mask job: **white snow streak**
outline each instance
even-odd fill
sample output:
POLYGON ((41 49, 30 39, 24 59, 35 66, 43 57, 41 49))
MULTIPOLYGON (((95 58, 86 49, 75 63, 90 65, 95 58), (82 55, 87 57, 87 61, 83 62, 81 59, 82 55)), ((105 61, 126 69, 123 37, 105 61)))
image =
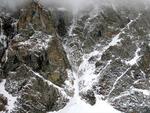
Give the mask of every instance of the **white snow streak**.
POLYGON ((48 83, 48 85, 53 87, 57 89, 59 89, 57 90, 61 92, 61 95, 62 93, 64 97, 71 98, 68 96, 67 95, 63 88, 60 87, 52 83, 51 81, 47 80, 42 76, 38 73, 33 71, 31 68, 30 71, 34 73, 37 77, 41 78, 44 82, 48 83))
POLYGON ((136 92, 140 92, 144 94, 145 95, 150 96, 150 90, 147 90, 134 88, 132 90, 136 92))
POLYGON ((135 54, 134 58, 130 60, 125 62, 127 64, 131 65, 132 66, 136 64, 141 56, 140 57, 139 53, 141 50, 141 48, 138 48, 135 53, 135 54))
POLYGON ((109 93, 108 96, 109 97, 112 92, 115 88, 119 80, 132 68, 128 68, 121 76, 117 78, 112 87, 112 88, 109 93))
POLYGON ((69 36, 76 36, 76 34, 73 34, 73 31, 76 25, 76 19, 75 14, 72 22, 72 25, 71 25, 69 30, 68 33, 69 36))

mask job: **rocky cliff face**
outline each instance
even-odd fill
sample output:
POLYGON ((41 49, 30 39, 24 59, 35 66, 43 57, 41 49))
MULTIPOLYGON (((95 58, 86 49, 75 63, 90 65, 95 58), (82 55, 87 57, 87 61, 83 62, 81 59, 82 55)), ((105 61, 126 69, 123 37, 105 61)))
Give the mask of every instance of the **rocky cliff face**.
POLYGON ((5 21, 8 19, 13 20, 13 18, 8 17, 2 18, 1 25, 2 23, 1 34, 2 32, 1 39, 2 48, 1 51, 1 84, 4 85, 0 92, 1 93, 0 102, 0 110, 13 113, 24 113, 28 112, 33 113, 45 113, 48 111, 58 110, 64 107, 69 99, 73 92, 72 93, 73 88, 71 88, 72 84, 72 80, 70 77, 72 72, 71 67, 67 58, 66 52, 64 50, 61 41, 56 32, 56 30, 51 13, 47 11, 39 4, 35 2, 31 2, 26 8, 21 11, 20 15, 19 20, 10 21, 9 25, 5 25, 5 21), (9 96, 15 97, 14 99, 10 99, 9 96), (5 91, 10 95, 4 95, 5 91), (8 30, 12 28, 14 30, 8 30), (13 25, 14 22, 17 23, 13 25))
POLYGON ((70 36, 69 34, 70 39, 66 38, 65 42, 67 47, 72 48, 68 50, 70 57, 73 57, 72 62, 79 67, 78 74, 79 78, 79 85, 80 89, 79 93, 81 97, 91 105, 95 104, 99 100, 97 97, 101 98, 103 100, 110 102, 114 107, 120 111, 127 113, 148 113, 150 108, 149 107, 149 86, 150 64, 149 60, 150 58, 150 46, 149 27, 150 23, 149 18, 149 9, 138 10, 134 9, 129 9, 121 7, 115 9, 112 7, 104 7, 98 10, 97 9, 93 12, 82 15, 72 24, 72 32, 70 36))
POLYGON ((149 81, 150 73, 150 15, 149 17, 150 9, 138 9, 123 7, 104 7, 96 8, 78 15, 72 15, 65 10, 55 9, 52 11, 46 10, 43 6, 36 2, 31 2, 20 11, 19 16, 11 16, 1 15, 0 20, 1 25, 0 46, 0 111, 8 113, 43 113, 55 111, 62 112, 62 111, 66 105, 74 106, 78 104, 77 100, 88 104, 94 107, 100 101, 105 101, 110 103, 113 107, 122 112, 129 113, 149 113, 150 109, 149 105, 150 93, 149 89, 150 85, 149 81), (75 104, 71 104, 72 100, 75 104))

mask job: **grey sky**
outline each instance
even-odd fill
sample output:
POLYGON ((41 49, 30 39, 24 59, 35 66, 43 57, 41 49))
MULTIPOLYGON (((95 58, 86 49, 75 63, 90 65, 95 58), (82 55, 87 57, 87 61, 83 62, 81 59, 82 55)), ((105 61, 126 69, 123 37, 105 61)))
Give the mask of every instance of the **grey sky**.
MULTIPOLYGON (((78 10, 85 9, 93 5, 94 7, 94 5, 98 5, 100 6, 105 4, 106 5, 112 5, 112 3, 115 7, 115 5, 118 6, 124 5, 134 7, 139 7, 143 6, 143 4, 147 4, 146 5, 150 4, 150 0, 40 0, 40 2, 46 6, 55 5, 67 8, 71 8, 73 10, 78 10), (140 5, 141 3, 141 6, 140 5)), ((31 1, 29 0, 0 0, 0 7, 4 7, 9 8, 13 10, 15 10, 15 9, 23 4, 24 4, 28 1, 31 1)))

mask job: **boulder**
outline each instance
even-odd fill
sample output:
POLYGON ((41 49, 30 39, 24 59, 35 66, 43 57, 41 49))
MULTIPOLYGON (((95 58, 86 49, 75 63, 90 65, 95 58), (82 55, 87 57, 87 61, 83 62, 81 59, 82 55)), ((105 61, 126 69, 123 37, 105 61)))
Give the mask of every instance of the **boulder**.
POLYGON ((6 108, 5 108, 7 104, 7 98, 0 94, 0 113, 2 110, 2 112, 6 110, 6 108))

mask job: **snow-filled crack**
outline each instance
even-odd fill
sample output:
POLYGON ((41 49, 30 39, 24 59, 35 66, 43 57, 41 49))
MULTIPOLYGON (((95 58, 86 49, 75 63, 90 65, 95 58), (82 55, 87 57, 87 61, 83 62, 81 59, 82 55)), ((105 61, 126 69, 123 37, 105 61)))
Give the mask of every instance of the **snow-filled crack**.
POLYGON ((124 73, 123 71, 122 75, 117 78, 114 83, 111 90, 110 91, 107 96, 109 99, 109 97, 114 90, 118 82, 122 77, 126 75, 126 74, 131 68, 132 67, 128 68, 124 73))

